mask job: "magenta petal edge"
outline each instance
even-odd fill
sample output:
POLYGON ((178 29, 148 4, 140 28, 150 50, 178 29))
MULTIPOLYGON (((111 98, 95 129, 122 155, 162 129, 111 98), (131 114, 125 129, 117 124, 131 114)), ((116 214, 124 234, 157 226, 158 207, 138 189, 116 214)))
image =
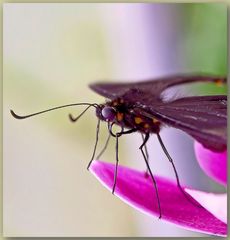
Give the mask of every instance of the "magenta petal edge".
MULTIPOLYGON (((192 230, 198 232, 219 236, 227 236, 227 224, 217 218, 211 213, 197 202, 197 204, 193 204, 186 199, 174 182, 162 177, 156 176, 155 178, 158 186, 162 215, 162 221, 168 221, 186 229, 192 230)), ((117 196, 123 201, 142 212, 151 216, 154 216, 153 221, 158 221, 159 213, 157 202, 156 193, 150 177, 146 178, 144 172, 140 172, 123 166, 119 166, 115 194, 117 196)), ((90 170, 93 175, 108 189, 111 191, 113 185, 115 164, 113 164, 95 160, 91 165, 90 170)), ((212 202, 212 199, 207 200, 212 202)))
POLYGON ((204 148, 202 144, 195 142, 194 147, 195 152, 197 160, 200 166, 205 173, 213 179, 220 184, 227 186, 227 152, 226 150, 222 152, 214 152, 208 149, 204 148))

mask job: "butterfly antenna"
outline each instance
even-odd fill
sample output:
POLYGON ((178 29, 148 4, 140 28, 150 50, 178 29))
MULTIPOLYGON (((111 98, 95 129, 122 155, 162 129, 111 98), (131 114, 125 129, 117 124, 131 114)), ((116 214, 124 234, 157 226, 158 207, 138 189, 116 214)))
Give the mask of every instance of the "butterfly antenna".
POLYGON ((72 103, 74 104, 69 104, 56 107, 52 108, 42 111, 27 115, 20 115, 16 114, 13 110, 10 110, 10 112, 14 118, 19 119, 24 119, 37 115, 45 113, 51 111, 59 109, 68 107, 75 106, 88 105, 86 106, 90 107, 92 106, 96 108, 100 106, 99 105, 95 103, 91 104, 92 103, 72 103))
POLYGON ((170 163, 171 163, 176 177, 177 185, 178 186, 180 190, 189 202, 191 202, 193 205, 201 207, 202 206, 197 203, 195 201, 192 197, 185 192, 180 183, 178 174, 174 163, 173 160, 169 154, 165 146, 159 133, 157 133, 157 137, 162 148, 170 163))
POLYGON ((70 121, 75 122, 87 111, 90 107, 93 107, 91 105, 89 106, 81 113, 76 117, 74 118, 72 114, 69 114, 69 117, 70 121))

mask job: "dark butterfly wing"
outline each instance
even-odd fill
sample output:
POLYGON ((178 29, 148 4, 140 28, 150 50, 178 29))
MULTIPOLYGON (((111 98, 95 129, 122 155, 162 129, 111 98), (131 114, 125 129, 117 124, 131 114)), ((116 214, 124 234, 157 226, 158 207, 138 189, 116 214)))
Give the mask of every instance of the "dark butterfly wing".
POLYGON ((226 82, 226 78, 222 77, 206 76, 202 76, 182 75, 180 76, 173 76, 147 81, 127 83, 96 83, 89 85, 90 88, 99 94, 107 98, 112 99, 120 97, 126 93, 131 90, 135 93, 135 91, 138 92, 144 92, 146 95, 148 92, 148 99, 154 101, 154 100, 159 98, 161 93, 166 89, 169 87, 181 84, 196 82, 226 82))
POLYGON ((154 117, 158 119, 162 122, 173 127, 183 130, 205 146, 206 147, 212 150, 221 151, 226 149, 227 143, 227 96, 220 95, 218 96, 201 96, 187 97, 178 99, 171 102, 164 103, 153 106, 140 105, 134 110, 137 112, 142 114, 147 117, 154 117))
POLYGON ((226 82, 226 78, 222 77, 204 76, 189 76, 183 75, 181 76, 174 76, 148 81, 125 83, 97 83, 89 85, 91 89, 103 96, 110 99, 121 98, 137 113, 151 118, 156 117, 162 122, 176 128, 183 130, 200 142, 209 149, 220 151, 226 149, 227 135, 227 96, 213 96, 191 97, 181 98, 173 101, 163 102, 161 94, 166 89, 172 86, 189 83, 198 82, 226 82))

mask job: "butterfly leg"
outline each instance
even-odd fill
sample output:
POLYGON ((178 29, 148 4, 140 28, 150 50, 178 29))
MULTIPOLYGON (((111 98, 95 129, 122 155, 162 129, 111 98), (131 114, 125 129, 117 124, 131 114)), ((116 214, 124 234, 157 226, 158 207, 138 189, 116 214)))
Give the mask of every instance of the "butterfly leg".
POLYGON ((87 169, 88 171, 93 160, 95 155, 98 142, 99 133, 100 127, 100 119, 98 119, 98 121, 96 131, 96 139, 93 152, 91 159, 87 167, 87 169))
POLYGON ((197 205, 195 206, 201 206, 195 202, 194 201, 192 197, 185 192, 180 183, 178 174, 174 163, 173 160, 169 154, 158 132, 157 135, 157 136, 161 146, 170 163, 172 164, 174 172, 176 177, 177 185, 178 186, 180 190, 186 198, 188 200, 193 204, 197 205))
POLYGON ((119 161, 118 154, 118 139, 121 135, 118 134, 120 133, 116 133, 116 162, 114 176, 114 181, 112 190, 112 194, 114 194, 117 180, 118 165, 119 161))
MULTIPOLYGON (((126 131, 125 132, 123 127, 121 127, 121 131, 119 132, 117 132, 117 133, 119 136, 129 134, 137 131, 138 130, 134 128, 126 131)), ((109 124, 108 122, 108 129, 110 133, 113 137, 116 137, 116 133, 114 133, 113 134, 112 128, 114 124, 115 123, 109 124)))
POLYGON ((118 132, 114 134, 112 131, 112 123, 111 126, 109 125, 108 124, 109 128, 110 134, 116 138, 116 162, 114 176, 114 181, 112 190, 112 194, 114 194, 116 186, 117 179, 118 167, 119 160, 118 155, 118 138, 122 136, 122 135, 129 134, 130 134, 137 131, 136 129, 132 129, 125 131, 123 131, 123 127, 121 131, 122 132, 118 132))
POLYGON ((96 159, 99 159, 103 154, 107 148, 111 135, 110 132, 107 138, 106 142, 103 148, 97 156, 96 159))
MULTIPOLYGON (((149 163, 149 154, 147 148, 147 144, 145 144, 144 147, 146 159, 149 163)), ((146 178, 149 177, 148 167, 147 169, 146 167, 145 176, 146 178)), ((144 134, 141 133, 142 139, 144 142, 144 134)))
POLYGON ((141 151, 145 161, 147 168, 147 170, 150 175, 155 188, 158 205, 159 213, 159 220, 162 216, 162 214, 161 209, 159 196, 157 184, 154 177, 150 167, 149 164, 148 160, 145 154, 144 153, 143 148, 146 144, 149 138, 149 133, 147 133, 144 138, 143 142, 139 148, 141 151))

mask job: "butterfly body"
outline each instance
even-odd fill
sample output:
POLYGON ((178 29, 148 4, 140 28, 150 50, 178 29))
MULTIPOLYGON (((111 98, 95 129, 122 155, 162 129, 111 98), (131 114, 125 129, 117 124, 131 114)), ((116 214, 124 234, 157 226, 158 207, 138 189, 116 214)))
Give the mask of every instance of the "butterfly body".
POLYGON ((108 120, 105 115, 104 117, 103 114, 102 109, 106 108, 109 109, 114 110, 114 117, 112 120, 115 124, 123 128, 132 129, 136 129, 136 131, 143 133, 158 133, 160 130, 161 122, 154 117, 152 116, 145 116, 138 112, 139 108, 139 103, 135 103, 125 102, 122 98, 118 98, 100 105, 100 109, 96 110, 97 117, 104 121, 108 121, 108 120))
POLYGON ((174 76, 148 81, 128 83, 95 83, 90 85, 90 88, 101 95, 111 100, 104 104, 100 105, 100 109, 97 110, 97 116, 102 120, 108 121, 129 129, 135 129, 142 133, 159 133, 162 124, 177 128, 185 132, 194 138, 208 148, 215 151, 222 151, 226 149, 227 145, 227 96, 223 95, 203 96, 197 96, 185 97, 164 101, 164 91, 173 86, 196 82, 213 82, 218 84, 226 82, 226 78, 222 77, 202 76, 189 76, 183 75, 181 76, 174 76), (102 113, 104 108, 112 112, 113 118, 106 118, 106 113, 104 117, 102 113))

